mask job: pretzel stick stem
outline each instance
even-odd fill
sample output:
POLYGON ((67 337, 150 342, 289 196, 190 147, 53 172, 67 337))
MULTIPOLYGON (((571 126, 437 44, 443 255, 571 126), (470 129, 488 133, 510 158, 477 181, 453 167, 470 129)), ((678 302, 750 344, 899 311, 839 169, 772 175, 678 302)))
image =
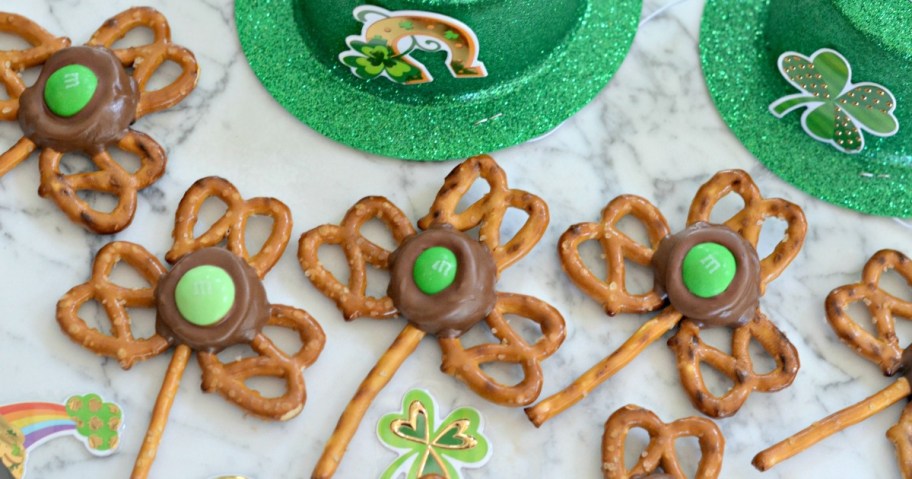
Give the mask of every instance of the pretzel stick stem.
POLYGON ((596 387, 624 367, 644 349, 676 326, 683 316, 673 308, 669 307, 660 314, 644 324, 624 343, 613 353, 591 368, 565 389, 540 402, 533 407, 525 409, 526 414, 537 428, 545 422, 564 411, 584 398, 596 387))
POLYGON ((31 153, 35 150, 36 144, 27 138, 23 137, 12 147, 6 152, 0 155, 0 178, 29 157, 31 153))
POLYGON ((412 354, 419 344, 425 333, 408 323, 364 380, 342 414, 332 435, 326 443, 323 453, 312 474, 312 479, 327 479, 333 476, 345 452, 347 447, 362 421, 364 415, 376 396, 386 385, 408 357, 412 354))
POLYGON ((878 413, 910 395, 912 388, 906 378, 900 378, 896 382, 877 393, 858 403, 835 413, 815 423, 794 435, 757 454, 751 463, 761 471, 765 471, 833 434, 864 420, 878 413))
POLYGON ((177 346, 171 361, 154 407, 152 416, 141 449, 134 465, 131 479, 145 479, 148 475, 156 455, 178 387, 192 351, 190 347, 182 344, 177 346))

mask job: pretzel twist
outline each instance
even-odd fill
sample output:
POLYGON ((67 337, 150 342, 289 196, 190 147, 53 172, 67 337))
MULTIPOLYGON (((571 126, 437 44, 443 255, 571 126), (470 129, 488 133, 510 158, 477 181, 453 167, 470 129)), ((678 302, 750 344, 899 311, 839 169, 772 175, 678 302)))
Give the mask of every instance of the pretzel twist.
POLYGON ((794 380, 800 365, 796 349, 779 329, 758 309, 753 320, 732 330, 732 354, 728 355, 720 350, 703 342, 699 335, 700 327, 693 320, 685 320, 680 323, 679 330, 668 342, 669 347, 676 353, 678 369, 681 381, 695 408, 712 417, 721 418, 735 414, 753 391, 774 392, 789 386, 794 380), (721 397, 714 395, 706 385, 700 367, 701 363, 705 363, 733 381, 731 388, 721 397), (775 360, 776 367, 768 373, 758 374, 754 371, 749 345, 753 339, 775 360))
POLYGON ((831 291, 826 300, 826 315, 829 323, 841 340, 866 359, 878 365, 885 375, 894 375, 900 367, 903 350, 899 343, 895 328, 896 317, 912 319, 912 303, 901 299, 880 288, 879 283, 882 274, 892 269, 899 273, 912 287, 912 261, 902 253, 892 250, 881 250, 874 254, 864 267, 861 282, 843 286, 831 291), (848 312, 849 305, 862 301, 869 312, 877 333, 876 337, 852 319, 848 312))
POLYGON ((276 420, 287 420, 299 414, 303 407, 306 399, 305 385, 301 370, 311 365, 318 357, 325 343, 325 335, 319 324, 306 311, 282 305, 271 305, 268 325, 294 331, 302 342, 301 349, 290 355, 280 349, 263 333, 258 333, 249 346, 259 355, 234 361, 227 364, 221 362, 216 354, 199 352, 198 358, 203 374, 202 389, 207 392, 217 391, 225 398, 249 412, 258 416, 276 420), (286 384, 286 393, 280 397, 266 398, 245 384, 248 379, 260 376, 281 378, 286 384))
POLYGON ((776 217, 788 224, 783 238, 769 255, 760 260, 760 292, 764 293, 767 284, 779 276, 794 259, 800 251, 806 237, 807 225, 805 215, 799 206, 780 198, 764 198, 750 176, 742 170, 726 170, 716 174, 698 190, 691 205, 687 221, 688 226, 701 221, 710 222, 712 210, 719 201, 731 192, 738 195, 744 200, 744 207, 732 217, 723 223, 743 237, 756 248, 759 240, 761 230, 767 219, 776 217))
POLYGON ((384 197, 372 196, 358 201, 346 214, 340 225, 323 225, 306 232, 299 241, 298 258, 306 276, 317 289, 335 302, 347 320, 363 317, 378 319, 394 317, 399 314, 388 295, 378 298, 366 295, 368 265, 385 270, 389 268, 389 256, 391 252, 365 238, 360 231, 364 223, 376 218, 384 223, 390 231, 397 245, 407 237, 415 234, 415 230, 404 213, 384 197), (343 250, 350 270, 348 284, 343 284, 320 262, 318 251, 322 245, 339 245, 343 250))
POLYGON ((548 224, 549 216, 547 205, 541 198, 525 191, 509 188, 505 172, 499 167, 493 158, 486 154, 470 158, 456 167, 446 178, 427 215, 418 221, 418 226, 423 229, 446 224, 464 232, 479 226, 479 240, 487 246, 492 253, 499 273, 526 255, 538 242, 544 234, 548 224), (506 212, 511 208, 523 210, 529 217, 515 235, 506 243, 501 242, 501 228, 506 212), (459 202, 479 177, 487 182, 491 190, 461 213, 456 212, 459 202))
POLYGON ((291 236, 292 222, 290 209, 278 199, 261 197, 244 200, 236 188, 225 179, 213 176, 200 179, 193 184, 184 195, 177 209, 173 234, 174 242, 165 259, 173 264, 186 255, 203 248, 217 245, 224 241, 228 250, 242 258, 257 271, 258 276, 262 279, 281 257, 291 236), (268 237, 257 253, 251 256, 247 248, 245 239, 247 221, 253 216, 266 216, 273 220, 272 228, 268 237), (198 237, 194 237, 194 229, 199 219, 199 211, 208 198, 219 198, 227 207, 223 215, 198 237))
POLYGON ((90 156, 98 170, 89 172, 65 175, 59 170, 64 154, 49 148, 42 149, 39 162, 41 181, 38 195, 51 198, 71 220, 101 234, 109 234, 124 230, 132 221, 136 209, 138 191, 152 184, 165 172, 166 156, 162 147, 150 137, 142 133, 131 130, 117 144, 118 149, 136 156, 140 159, 140 168, 131 174, 112 158, 106 147, 90 156), (99 211, 91 207, 89 203, 77 194, 81 191, 98 192, 115 196, 118 204, 109 212, 99 211))
POLYGON ((159 279, 165 272, 164 266, 151 254, 141 246, 127 242, 112 242, 103 247, 95 258, 92 276, 88 281, 69 290, 57 303, 57 319, 63 331, 73 340, 96 354, 117 359, 124 369, 128 369, 136 362, 158 355, 167 349, 169 345, 165 339, 157 334, 150 337, 137 339, 132 334, 130 317, 127 308, 154 308, 154 291, 159 279), (107 334, 89 326, 79 315, 80 308, 86 303, 95 300, 102 306, 111 324, 111 333, 107 334), (139 273, 151 286, 140 288, 127 288, 113 283, 109 276, 117 264, 126 263, 139 273))
POLYGON ((32 47, 22 50, 0 50, 0 81, 7 92, 7 99, 0 101, 0 121, 12 121, 17 119, 19 107, 19 99, 26 87, 19 73, 23 70, 43 64, 49 57, 59 50, 70 45, 70 39, 65 37, 56 37, 34 22, 23 16, 11 13, 0 12, 0 32, 19 37, 29 43, 32 47))
POLYGON ((603 462, 603 471, 605 479, 632 479, 656 472, 660 468, 667 474, 680 479, 686 478, 681 468, 675 446, 675 440, 684 437, 695 437, 699 441, 701 456, 694 479, 714 479, 719 476, 723 459, 725 441, 720 429, 711 421, 705 418, 691 417, 678 420, 668 424, 664 423, 652 412, 634 405, 628 405, 614 412, 606 423, 602 442, 603 462), (630 429, 641 428, 648 432, 650 440, 645 450, 641 453, 635 466, 630 471, 625 468, 625 442, 630 429))
POLYGON ((146 45, 112 50, 124 66, 133 69, 133 75, 140 92, 140 100, 137 107, 136 118, 174 106, 185 98, 196 86, 199 75, 199 67, 194 55, 187 49, 172 42, 170 28, 166 18, 157 10, 147 7, 133 7, 107 20, 92 36, 87 45, 100 46, 110 48, 132 30, 139 27, 147 27, 154 33, 154 41, 146 45), (151 92, 146 90, 146 84, 165 61, 174 61, 181 69, 181 74, 169 85, 151 92))
POLYGON ((565 339, 565 323, 559 312, 550 305, 533 297, 508 293, 498 293, 496 304, 492 312, 485 318, 485 322, 494 336, 499 340, 498 344, 485 343, 466 349, 459 338, 438 338, 443 353, 441 369, 446 373, 454 376, 467 384, 478 394, 488 400, 502 405, 517 406, 529 404, 537 398, 542 388, 543 378, 540 362, 554 353, 565 339), (514 386, 503 385, 482 370, 481 365, 494 362, 518 364, 523 369, 524 378, 514 386), (515 315, 533 321, 540 329, 543 335, 531 346, 507 321, 506 315, 515 315))
POLYGON ((653 256, 663 238, 670 234, 667 222, 659 210, 645 199, 632 195, 623 195, 614 199, 603 209, 601 221, 597 223, 583 223, 571 226, 560 238, 558 249, 563 269, 573 282, 586 294, 600 303, 610 317, 620 313, 643 313, 656 310, 664 304, 664 296, 654 289, 642 294, 631 294, 626 287, 626 260, 649 267, 653 256), (606 280, 599 279, 583 262, 579 250, 580 244, 597 239, 602 249, 606 266, 606 280), (618 229, 618 222, 630 215, 645 226, 650 244, 646 247, 618 229))

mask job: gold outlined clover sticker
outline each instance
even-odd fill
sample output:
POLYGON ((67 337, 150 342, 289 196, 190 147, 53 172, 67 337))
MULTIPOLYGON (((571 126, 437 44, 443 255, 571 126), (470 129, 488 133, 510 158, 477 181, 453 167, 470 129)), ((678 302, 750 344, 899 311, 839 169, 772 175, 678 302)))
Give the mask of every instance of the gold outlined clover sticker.
POLYGON ((543 383, 540 361, 553 354, 565 338, 565 322, 557 310, 543 301, 530 296, 495 291, 495 283, 500 272, 527 254, 543 236, 548 222, 548 210, 544 201, 528 192, 509 188, 504 171, 488 156, 475 156, 458 165, 447 177, 427 215, 417 222, 421 232, 417 232, 403 212, 384 197, 367 197, 354 204, 339 225, 322 225, 307 232, 300 239, 299 260, 307 278, 325 295, 334 301, 347 320, 363 317, 386 319, 402 315, 408 323, 365 380, 346 408, 313 473, 314 478, 332 477, 368 406, 426 334, 436 335, 442 354, 442 371, 456 377, 485 399, 505 406, 522 406, 537 399, 543 383), (326 244, 342 247, 350 270, 348 283, 341 283, 320 261, 317 250, 326 244), (371 219, 378 219, 390 230, 397 247, 391 252, 365 238, 359 229, 371 219), (495 363, 517 364, 523 371, 523 379, 514 385, 503 384, 484 371, 482 365, 495 363), (366 294, 368 265, 391 273, 386 297, 373 297, 366 294), (501 239, 501 226, 508 209, 522 210, 529 218, 508 242, 501 239), (508 321, 508 315, 530 320, 541 332, 541 337, 531 345, 508 321), (491 188, 484 196, 460 212, 456 212, 459 202, 478 178, 484 180, 491 188), (459 336, 476 327, 486 327, 495 341, 465 348, 459 336), (478 227, 478 239, 464 233, 478 227))
POLYGON ((287 420, 299 414, 307 398, 302 371, 317 359, 326 340, 320 325, 304 310, 269 302, 262 280, 281 257, 291 236, 291 215, 287 206, 274 198, 243 199, 233 185, 220 177, 208 177, 195 182, 186 193, 178 206, 173 234, 174 242, 165 259, 174 266, 169 270, 153 255, 137 244, 120 241, 107 244, 96 255, 91 279, 67 292, 57 303, 57 319, 62 329, 71 339, 97 354, 117 359, 124 369, 176 347, 156 402, 144 442, 137 458, 132 478, 145 478, 151 468, 175 395, 191 353, 195 351, 202 371, 202 389, 207 392, 215 391, 247 412, 266 419, 287 420), (258 252, 251 254, 246 245, 245 234, 248 220, 255 215, 272 219, 272 229, 258 252), (129 308, 150 308, 156 311, 156 332, 148 338, 134 338, 129 308), (204 233, 193 237, 202 204, 209 198, 221 200, 228 208, 204 233), (81 306, 93 300, 101 306, 110 322, 110 333, 90 327, 79 314, 81 306), (244 382, 254 377, 273 377, 285 381, 285 394, 275 397, 265 397, 244 382), (293 353, 284 352, 263 332, 266 326, 287 330, 300 339, 301 348, 293 353), (126 287, 115 283, 110 274, 117 265, 129 266, 149 284, 145 288, 126 287), (226 363, 217 356, 224 349, 237 345, 248 345, 254 354, 226 363))
POLYGON ((829 144, 841 152, 853 154, 861 152, 865 146, 864 132, 881 137, 893 136, 899 131, 899 124, 894 112, 896 108, 896 98, 884 85, 868 82, 852 83, 852 68, 847 59, 838 52, 830 49, 819 49, 809 58, 797 52, 784 52, 776 62, 783 77, 800 92, 780 98, 770 105, 770 112, 778 118, 782 118, 789 113, 801 108, 806 108, 801 117, 802 127, 808 135, 817 140, 829 144))
MULTIPOLYGON (((889 271, 896 271, 912 288, 912 260, 900 252, 893 250, 880 250, 864 265, 861 281, 834 289, 828 296, 825 303, 827 321, 840 339, 854 351, 865 359, 878 365, 884 375, 889 377, 899 375, 895 382, 864 400, 832 414, 756 455, 752 463, 763 472, 835 433, 875 415, 903 399, 908 399, 912 394, 912 345, 900 346, 896 331, 896 318, 912 320, 912 302, 899 298, 880 287, 880 278, 889 271), (861 303, 869 311, 874 335, 849 313, 850 305, 861 303)), ((888 439, 894 443, 903 479, 912 479, 912 402, 905 407, 899 420, 887 433, 888 439)))
POLYGON ((198 63, 190 51, 172 42, 168 22, 162 14, 148 7, 135 7, 106 20, 84 46, 71 47, 69 38, 57 38, 29 19, 16 14, 0 12, 0 31, 25 39, 32 47, 24 50, 0 50, 0 82, 9 98, 0 102, 0 121, 19 121, 24 136, 0 157, 0 178, 39 149, 40 196, 51 198, 71 220, 96 233, 107 234, 121 231, 131 223, 136 209, 138 191, 149 186, 163 175, 167 158, 164 150, 152 137, 131 128, 133 122, 148 114, 169 108, 179 103, 195 88, 199 73, 198 63), (147 83, 166 60, 180 66, 181 74, 169 84, 153 91, 147 90, 147 83), (66 175, 61 169, 64 154, 86 154, 95 166, 94 171, 66 175), (144 26, 155 34, 151 44, 112 50, 113 45, 133 30, 144 26), (88 191, 115 196, 118 204, 109 212, 97 211, 79 193, 88 191), (119 164, 109 152, 113 147, 140 159, 140 167, 132 173, 119 164), (19 74, 23 69, 42 66, 41 74, 34 85, 27 87, 19 74))
POLYGON ((759 300, 769 282, 778 277, 798 254, 805 238, 807 226, 803 211, 796 205, 780 198, 764 198, 748 174, 740 169, 719 172, 700 188, 692 201, 685 230, 671 236, 665 219, 656 207, 641 197, 630 195, 618 196, 604 208, 600 222, 573 225, 561 236, 558 248, 564 270, 575 284, 586 294, 602 304, 607 314, 660 312, 642 326, 613 353, 585 373, 567 388, 525 410, 529 419, 538 426, 573 405, 627 364, 647 346, 677 327, 668 345, 675 352, 680 379, 695 408, 712 417, 726 417, 735 414, 753 391, 773 392, 791 385, 799 366, 797 351, 785 336, 760 310, 759 300), (653 289, 643 294, 628 292, 625 275, 625 260, 653 268, 655 279, 653 289), (784 236, 769 255, 761 259, 756 250, 762 228, 768 218, 778 218, 788 224, 784 236), (607 278, 600 278, 583 262, 579 249, 582 243, 598 240, 605 255, 607 278), (711 213, 719 201, 731 193, 743 198, 744 208, 719 225, 710 222, 711 213), (710 326, 725 326, 731 330, 731 354, 704 343, 700 336, 701 329, 710 326), (705 364, 731 380, 731 387, 720 397, 710 391, 701 375, 701 364, 705 364), (752 340, 756 341, 777 364, 769 373, 759 374, 754 370, 749 348, 752 340), (636 220, 648 231, 649 245, 639 244, 617 226, 625 218, 636 220))
POLYGON ((381 479, 393 479, 405 474, 406 479, 420 479, 432 474, 448 479, 458 479, 462 477, 460 469, 465 467, 480 468, 490 458, 492 449, 483 432, 483 423, 481 415, 476 409, 468 407, 457 408, 441 421, 436 412, 437 404, 428 392, 416 389, 408 392, 403 399, 401 412, 384 415, 378 423, 377 434, 383 444, 401 455, 380 475, 381 479))

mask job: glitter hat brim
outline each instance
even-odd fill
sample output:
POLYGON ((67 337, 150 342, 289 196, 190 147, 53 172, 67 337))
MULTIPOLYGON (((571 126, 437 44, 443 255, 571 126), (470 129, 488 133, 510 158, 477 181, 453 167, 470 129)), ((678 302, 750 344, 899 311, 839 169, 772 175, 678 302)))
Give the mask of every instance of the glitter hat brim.
POLYGON ((903 129, 912 125, 901 125, 899 134, 889 138, 866 137, 867 146, 859 154, 845 154, 826 144, 810 138, 800 126, 798 117, 778 119, 769 111, 769 105, 785 94, 787 86, 776 66, 780 52, 769 51, 765 37, 769 0, 734 1, 728 0, 708 0, 701 25, 700 46, 703 69, 710 95, 722 117, 734 134, 755 157, 775 174, 808 194, 830 203, 873 215, 903 217, 912 217, 912 136, 903 129))
POLYGON ((370 153, 415 161, 438 161, 467 157, 515 145, 547 133, 584 107, 606 86, 625 58, 635 35, 643 0, 589 1, 585 16, 557 52, 516 80, 473 94, 424 105, 388 101, 355 88, 338 76, 339 67, 331 69, 314 57, 304 35, 300 34, 293 10, 296 0, 235 0, 235 13, 240 42, 254 72, 268 91, 287 111, 318 132, 336 141, 370 153))

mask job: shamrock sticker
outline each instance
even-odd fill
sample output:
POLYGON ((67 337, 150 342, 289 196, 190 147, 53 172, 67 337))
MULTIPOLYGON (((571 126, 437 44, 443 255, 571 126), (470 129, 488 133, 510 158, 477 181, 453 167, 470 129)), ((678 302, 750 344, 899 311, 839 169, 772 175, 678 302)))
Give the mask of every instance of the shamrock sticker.
POLYGON ((351 42, 351 50, 341 57, 342 62, 350 67, 355 75, 363 79, 372 79, 378 76, 383 76, 398 83, 405 83, 421 76, 421 72, 401 59, 403 54, 396 55, 388 43, 383 38, 375 38, 367 43, 356 41, 351 42))
POLYGON ((428 392, 421 390, 411 390, 403 399, 401 412, 384 415, 378 425, 377 434, 383 444, 401 455, 382 474, 381 479, 393 479, 405 474, 407 479, 417 479, 427 475, 435 474, 448 479, 461 479, 460 469, 464 467, 479 468, 490 458, 491 449, 487 440, 482 433, 483 423, 479 411, 469 407, 462 407, 449 414, 441 423, 435 414, 436 404, 428 392))
POLYGON ((780 72, 786 80, 801 92, 783 97, 769 105, 771 111, 778 119, 799 108, 807 108, 801 118, 802 126, 811 137, 830 144, 843 153, 857 153, 863 150, 865 143, 863 131, 882 137, 894 136, 900 127, 893 113, 896 107, 896 100, 892 93, 884 86, 871 82, 853 83, 851 66, 842 54, 830 49, 820 49, 809 58, 795 52, 785 52, 779 57, 778 64, 780 72))

